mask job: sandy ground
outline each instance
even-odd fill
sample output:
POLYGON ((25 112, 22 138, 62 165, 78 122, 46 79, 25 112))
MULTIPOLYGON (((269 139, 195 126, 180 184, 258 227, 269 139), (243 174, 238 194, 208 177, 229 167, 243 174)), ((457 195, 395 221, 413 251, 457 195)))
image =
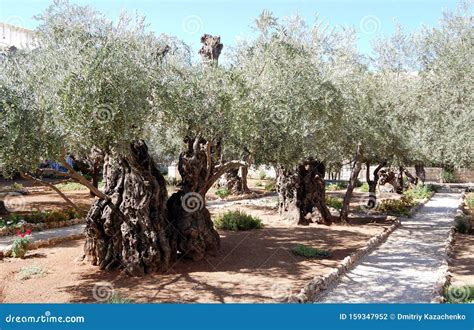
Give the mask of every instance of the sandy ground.
MULTIPOLYGON (((282 222, 276 212, 269 207, 239 207, 246 212, 260 216, 266 225, 263 229, 245 232, 220 231, 222 247, 217 256, 209 257, 202 261, 178 260, 166 274, 153 274, 140 278, 131 278, 118 272, 104 273, 94 266, 80 262, 76 259, 82 254, 83 240, 68 242, 52 247, 30 251, 26 259, 16 259, 10 258, 0 261, 0 302, 96 302, 108 298, 114 293, 136 302, 276 302, 284 300, 292 292, 298 292, 312 277, 326 273, 342 259, 357 249, 363 247, 370 237, 382 231, 388 224, 369 224, 353 226, 334 225, 330 227, 314 224, 308 227, 298 227, 282 222), (319 248, 329 249, 333 255, 328 259, 307 259, 294 255, 290 249, 297 244, 304 244, 319 248), (26 280, 20 279, 20 270, 33 267, 43 270, 41 274, 26 280)), ((230 206, 224 210, 239 208, 237 206, 230 206)))

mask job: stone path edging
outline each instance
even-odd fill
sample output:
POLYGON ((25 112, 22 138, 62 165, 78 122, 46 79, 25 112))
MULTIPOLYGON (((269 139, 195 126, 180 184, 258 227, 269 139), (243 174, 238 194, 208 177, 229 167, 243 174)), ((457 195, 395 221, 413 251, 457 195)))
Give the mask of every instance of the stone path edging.
POLYGON ((398 217, 391 226, 387 228, 381 233, 373 237, 368 241, 367 245, 359 249, 343 259, 338 265, 337 267, 324 276, 318 276, 314 278, 302 289, 299 294, 291 296, 288 301, 290 302, 303 303, 314 301, 316 296, 322 291, 326 289, 339 280, 339 278, 351 270, 360 259, 372 251, 384 242, 393 231, 399 227, 401 223, 398 217))

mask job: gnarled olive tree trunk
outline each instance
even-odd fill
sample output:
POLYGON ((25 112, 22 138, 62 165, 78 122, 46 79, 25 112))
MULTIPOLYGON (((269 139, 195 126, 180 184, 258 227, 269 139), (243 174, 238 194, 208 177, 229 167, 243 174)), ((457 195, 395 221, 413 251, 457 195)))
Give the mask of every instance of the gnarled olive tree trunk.
POLYGON ((124 269, 129 275, 138 275, 168 269, 170 263, 175 257, 176 248, 173 233, 174 229, 167 219, 166 204, 167 194, 165 180, 154 164, 147 147, 143 141, 137 141, 131 144, 127 157, 106 156, 104 163, 105 197, 95 201, 86 218, 86 242, 84 248, 85 257, 94 264, 105 270, 116 268, 124 269))
POLYGON ((323 163, 311 158, 308 158, 299 164, 295 172, 284 168, 279 168, 277 174, 277 189, 279 200, 279 208, 280 214, 285 214, 286 219, 294 220, 299 225, 308 225, 312 222, 311 216, 314 211, 318 210, 324 223, 328 225, 332 223, 332 217, 325 200, 325 180, 324 182, 325 167, 323 163))
POLYGON ((205 205, 205 194, 215 181, 222 173, 216 178, 213 172, 215 162, 212 158, 211 151, 211 144, 205 140, 200 138, 194 139, 187 139, 187 150, 181 154, 179 158, 178 169, 182 178, 181 186, 179 191, 171 196, 168 202, 168 215, 177 231, 177 235, 176 240, 178 251, 185 256, 194 260, 201 260, 207 253, 214 254, 218 251, 220 245, 220 238, 217 232, 213 227, 210 214, 205 205))

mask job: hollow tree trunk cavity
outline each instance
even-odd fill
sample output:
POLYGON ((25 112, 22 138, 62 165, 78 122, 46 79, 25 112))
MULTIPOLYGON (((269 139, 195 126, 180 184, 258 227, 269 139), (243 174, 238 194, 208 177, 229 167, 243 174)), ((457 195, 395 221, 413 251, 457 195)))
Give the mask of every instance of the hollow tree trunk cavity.
POLYGON ((106 156, 104 163, 105 195, 107 199, 102 198, 94 202, 86 218, 86 227, 85 231, 86 239, 84 250, 85 257, 94 265, 98 265, 101 269, 108 270, 116 268, 122 269, 131 275, 140 275, 156 271, 162 271, 168 269, 171 262, 175 257, 176 246, 174 240, 173 227, 167 219, 166 206, 167 193, 165 180, 158 170, 149 154, 146 144, 142 141, 138 141, 131 144, 129 153, 126 157, 106 156))
POLYGON ((354 162, 351 173, 351 175, 346 192, 344 198, 343 203, 340 214, 340 221, 344 222, 348 222, 348 218, 350 202, 352 195, 354 187, 355 188, 359 174, 361 169, 362 161, 362 148, 361 144, 358 144, 356 150, 354 162))

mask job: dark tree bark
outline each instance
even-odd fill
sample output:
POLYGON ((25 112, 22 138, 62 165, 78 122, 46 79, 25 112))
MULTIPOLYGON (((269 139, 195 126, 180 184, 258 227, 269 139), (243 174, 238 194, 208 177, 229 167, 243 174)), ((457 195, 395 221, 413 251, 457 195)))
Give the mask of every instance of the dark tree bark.
POLYGON ((403 172, 406 176, 407 177, 410 184, 416 186, 418 182, 418 178, 414 176, 405 168, 403 168, 403 172))
POLYGON ((242 190, 244 194, 250 193, 251 191, 248 186, 248 167, 247 165, 241 167, 241 176, 242 186, 242 190))
POLYGON ((399 166, 398 172, 396 178, 397 186, 396 184, 395 190, 398 194, 402 194, 404 191, 404 185, 403 178, 404 170, 402 166, 399 166))
POLYGON ((422 182, 422 184, 424 184, 426 179, 426 174, 425 169, 423 164, 420 163, 415 165, 415 173, 418 180, 422 182))
POLYGON ((181 153, 179 158, 178 169, 182 178, 181 188, 178 192, 172 195, 168 202, 168 216, 172 221, 178 233, 176 240, 178 251, 185 256, 194 260, 201 260, 207 253, 214 254, 217 252, 220 246, 220 240, 219 235, 213 226, 209 212, 205 206, 205 194, 212 185, 224 172, 219 175, 215 172, 215 161, 212 156, 211 151, 211 144, 203 139, 198 138, 194 139, 187 139, 187 151, 181 153))
POLYGON ((325 200, 325 182, 324 180, 325 168, 324 164, 311 158, 308 158, 298 165, 296 171, 292 171, 282 168, 278 169, 277 182, 277 190, 279 198, 279 208, 280 214, 284 213, 288 219, 293 220, 299 225, 308 225, 312 222, 311 217, 316 208, 319 212, 324 223, 328 225, 332 223, 332 217, 325 200))
POLYGON ((0 200, 0 214, 6 214, 10 212, 7 209, 3 200, 0 200))
POLYGON ((226 188, 230 191, 231 194, 236 195, 243 194, 243 182, 242 178, 238 175, 239 169, 237 168, 231 170, 225 174, 225 184, 226 188))
POLYGON ((351 171, 351 175, 346 192, 344 198, 342 208, 340 214, 340 222, 348 222, 348 218, 350 202, 352 195, 354 187, 355 188, 359 174, 361 169, 362 161, 362 148, 361 144, 358 144, 356 150, 355 158, 354 159, 354 163, 351 171))
POLYGON ((98 199, 92 206, 86 218, 86 242, 84 248, 85 257, 94 265, 98 265, 101 269, 108 270, 116 268, 124 269, 129 275, 140 275, 156 271, 162 271, 168 269, 172 260, 174 260, 176 251, 174 228, 167 219, 166 206, 167 193, 165 180, 154 164, 147 147, 143 141, 138 141, 131 144, 129 154, 124 157, 107 156, 104 163, 104 179, 106 184, 104 194, 107 198, 98 199))
POLYGON ((379 173, 382 168, 386 166, 386 162, 385 161, 383 162, 377 166, 373 173, 374 180, 370 180, 370 162, 366 162, 366 180, 368 184, 369 188, 369 197, 366 205, 368 209, 374 209, 377 204, 377 198, 376 191, 377 185, 379 181, 379 173))

